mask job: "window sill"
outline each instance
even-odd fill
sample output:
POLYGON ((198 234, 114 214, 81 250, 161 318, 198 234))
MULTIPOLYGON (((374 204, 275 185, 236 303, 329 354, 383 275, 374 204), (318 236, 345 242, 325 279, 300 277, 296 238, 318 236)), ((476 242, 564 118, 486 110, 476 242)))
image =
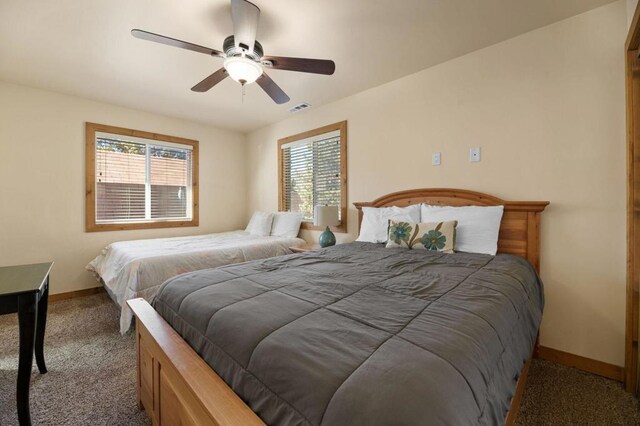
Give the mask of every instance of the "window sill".
MULTIPOLYGON (((315 226, 311 223, 307 222, 303 222, 301 226, 301 229, 303 229, 315 231, 322 231, 326 228, 325 227, 317 226, 315 226)), ((334 227, 334 226, 330 227, 331 231, 335 233, 347 233, 347 226, 346 222, 344 222, 339 225, 334 227)))
POLYGON ((93 223, 86 223, 85 232, 96 232, 111 231, 132 230, 146 229, 169 228, 178 228, 199 226, 199 222, 197 218, 189 221, 171 221, 151 222, 129 223, 103 223, 99 224, 93 223))

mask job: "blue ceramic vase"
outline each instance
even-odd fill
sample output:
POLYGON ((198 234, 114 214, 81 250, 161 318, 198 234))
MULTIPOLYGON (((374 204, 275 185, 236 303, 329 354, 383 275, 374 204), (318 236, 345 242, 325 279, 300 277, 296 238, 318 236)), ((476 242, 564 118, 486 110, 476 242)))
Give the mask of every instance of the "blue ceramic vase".
POLYGON ((327 226, 324 232, 320 235, 319 240, 319 244, 322 248, 335 245, 336 244, 336 240, 335 236, 328 226, 327 226))

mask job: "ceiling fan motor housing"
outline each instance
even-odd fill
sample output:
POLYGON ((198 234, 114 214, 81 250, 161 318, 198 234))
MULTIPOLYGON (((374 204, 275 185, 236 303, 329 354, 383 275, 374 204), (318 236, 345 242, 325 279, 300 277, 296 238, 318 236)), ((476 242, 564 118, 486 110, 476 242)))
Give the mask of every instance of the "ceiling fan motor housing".
POLYGON ((246 57, 255 61, 260 61, 260 58, 264 55, 262 45, 256 40, 255 40, 253 52, 249 52, 244 45, 241 44, 239 48, 235 44, 234 36, 231 35, 224 39, 223 46, 223 50, 228 57, 242 56, 243 52, 246 57))

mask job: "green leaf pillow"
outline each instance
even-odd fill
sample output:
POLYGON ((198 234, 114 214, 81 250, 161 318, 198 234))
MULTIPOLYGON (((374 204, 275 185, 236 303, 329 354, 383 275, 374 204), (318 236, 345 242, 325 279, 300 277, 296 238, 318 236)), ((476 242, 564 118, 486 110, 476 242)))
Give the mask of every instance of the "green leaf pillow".
POLYGON ((435 223, 415 223, 390 220, 389 223, 387 248, 400 247, 412 249, 419 249, 449 253, 453 253, 457 221, 447 221, 435 223))

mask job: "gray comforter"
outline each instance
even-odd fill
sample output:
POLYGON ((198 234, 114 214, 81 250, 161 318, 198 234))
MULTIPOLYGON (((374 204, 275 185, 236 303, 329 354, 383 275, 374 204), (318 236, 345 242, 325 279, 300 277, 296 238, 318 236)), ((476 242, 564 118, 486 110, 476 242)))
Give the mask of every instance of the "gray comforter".
POLYGON ((268 425, 449 425, 502 424, 511 399, 519 372, 532 350, 543 311, 543 288, 531 265, 521 258, 507 255, 443 254, 421 250, 387 249, 380 245, 356 242, 298 255, 285 256, 185 274, 165 282, 153 306, 268 425))

